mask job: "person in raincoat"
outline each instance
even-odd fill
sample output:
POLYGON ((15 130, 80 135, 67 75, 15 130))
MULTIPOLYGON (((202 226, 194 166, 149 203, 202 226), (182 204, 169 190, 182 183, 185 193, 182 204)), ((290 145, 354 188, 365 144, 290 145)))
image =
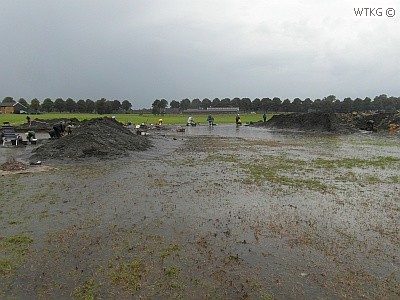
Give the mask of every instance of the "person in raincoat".
POLYGON ((214 119, 212 115, 210 114, 209 116, 208 114, 207 121, 209 125, 209 126, 213 126, 214 124, 214 119))
POLYGON ((187 126, 196 126, 196 122, 195 124, 194 120, 192 116, 189 116, 187 122, 187 126))
POLYGON ((242 125, 241 118, 240 119, 240 114, 237 114, 236 117, 236 125, 238 126, 242 125))

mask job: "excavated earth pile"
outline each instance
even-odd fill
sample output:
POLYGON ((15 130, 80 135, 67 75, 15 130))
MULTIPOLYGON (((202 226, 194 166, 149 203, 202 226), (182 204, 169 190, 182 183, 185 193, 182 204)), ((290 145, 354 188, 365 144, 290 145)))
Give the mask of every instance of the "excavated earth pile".
POLYGON ((292 113, 290 114, 284 114, 274 115, 266 124, 267 127, 284 128, 310 130, 335 131, 337 128, 340 122, 335 114, 323 113, 303 113, 305 114, 297 113, 292 113))
POLYGON ((286 129, 291 129, 311 131, 323 131, 343 133, 349 133, 361 130, 365 130, 368 128, 367 123, 369 121, 373 121, 375 131, 387 131, 391 125, 400 125, 400 113, 394 113, 330 113, 314 112, 312 113, 295 113, 274 115, 272 118, 265 123, 260 123, 260 125, 273 128, 286 129))
POLYGON ((43 145, 35 149, 33 153, 32 159, 81 159, 91 157, 106 159, 119 156, 124 156, 128 155, 130 151, 140 151, 145 150, 151 146, 151 142, 146 137, 137 135, 117 121, 109 118, 99 118, 81 122, 79 127, 73 129, 72 134, 64 136, 59 139, 50 140, 43 145))

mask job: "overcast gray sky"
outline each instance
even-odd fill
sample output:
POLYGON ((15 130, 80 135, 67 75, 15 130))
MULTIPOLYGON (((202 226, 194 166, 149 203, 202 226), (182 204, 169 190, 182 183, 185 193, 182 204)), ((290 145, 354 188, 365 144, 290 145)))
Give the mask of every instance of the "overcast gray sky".
POLYGON ((249 97, 250 99, 268 97, 312 99, 321 98, 332 94, 341 100, 345 97, 373 97, 377 95, 400 96, 400 33, 400 1, 364 1, 342 0, 332 1, 310 0, 297 1, 279 0, 39 0, 0 0, 0 99, 10 96, 17 100, 22 97, 29 101, 36 97, 42 102, 45 97, 55 98, 91 99, 130 100, 135 108, 150 107, 155 99, 177 100, 188 99, 249 97), (362 16, 356 16, 354 8, 382 8, 382 10, 363 11, 362 16), (388 7, 395 10, 395 17, 386 17, 388 7))

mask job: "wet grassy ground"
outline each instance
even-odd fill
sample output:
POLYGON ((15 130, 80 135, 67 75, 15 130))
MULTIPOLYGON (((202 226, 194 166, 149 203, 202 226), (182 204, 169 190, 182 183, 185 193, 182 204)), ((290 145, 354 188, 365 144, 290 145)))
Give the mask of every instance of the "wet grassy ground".
POLYGON ((63 298, 90 299, 247 299, 398 299, 400 295, 400 172, 399 140, 394 137, 363 135, 340 136, 297 133, 277 133, 248 128, 223 133, 223 127, 213 130, 189 128, 185 135, 157 137, 155 149, 115 161, 54 165, 59 169, 48 172, 1 176, 0 208, 0 298, 35 299, 63 298))

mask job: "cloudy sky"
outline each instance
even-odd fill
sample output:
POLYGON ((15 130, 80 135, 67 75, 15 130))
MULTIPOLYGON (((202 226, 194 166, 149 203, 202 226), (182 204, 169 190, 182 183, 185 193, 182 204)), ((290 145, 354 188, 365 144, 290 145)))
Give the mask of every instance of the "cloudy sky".
POLYGON ((332 1, 310 0, 297 1, 279 0, 64 0, 0 0, 0 100, 9 95, 16 100, 22 97, 29 101, 33 98, 60 98, 87 99, 130 100, 135 108, 150 107, 155 99, 177 100, 188 99, 249 97, 250 99, 268 97, 315 99, 333 94, 338 98, 374 97, 381 94, 400 97, 400 1, 364 1, 342 0, 332 1), (357 17, 354 8, 373 8, 357 17))

